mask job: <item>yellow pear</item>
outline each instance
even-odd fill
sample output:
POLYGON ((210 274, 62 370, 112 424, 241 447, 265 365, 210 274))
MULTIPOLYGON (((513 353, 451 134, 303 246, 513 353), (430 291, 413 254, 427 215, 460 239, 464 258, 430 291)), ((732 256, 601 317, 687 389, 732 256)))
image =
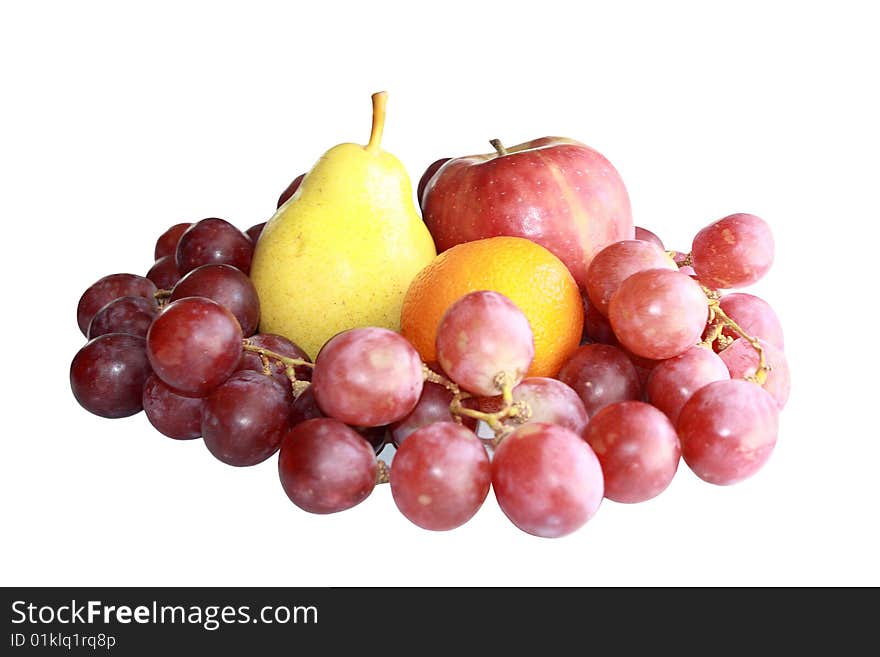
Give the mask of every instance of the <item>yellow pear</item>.
POLYGON ((250 274, 261 303, 260 331, 283 335, 303 348, 313 358, 328 339, 347 328, 377 326, 399 331, 400 306, 412 278, 436 256, 434 241, 415 208, 410 178, 397 158, 380 149, 387 93, 373 94, 373 124, 368 145, 345 143, 328 150, 308 173, 297 191, 267 223, 256 246, 250 274))

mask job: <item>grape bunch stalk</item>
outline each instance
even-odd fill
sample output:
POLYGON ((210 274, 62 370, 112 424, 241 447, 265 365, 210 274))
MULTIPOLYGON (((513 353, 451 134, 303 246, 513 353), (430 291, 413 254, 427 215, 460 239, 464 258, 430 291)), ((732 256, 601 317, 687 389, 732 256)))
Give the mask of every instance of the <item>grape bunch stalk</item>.
POLYGON ((276 456, 281 488, 295 506, 312 513, 335 513, 358 505, 380 484, 388 483, 396 507, 411 523, 429 530, 449 530, 464 524, 478 512, 492 488, 502 512, 521 530, 545 538, 573 533, 597 512, 604 498, 627 505, 653 499, 671 484, 682 458, 699 479, 725 486, 753 476, 768 460, 777 440, 779 413, 789 399, 790 379, 781 324, 769 304, 752 294, 729 291, 755 283, 770 269, 774 240, 766 222, 751 214, 733 214, 712 223, 697 234, 689 252, 667 251, 656 233, 637 227, 633 239, 609 244, 592 259, 582 292, 586 317, 583 341, 553 378, 528 376, 536 349, 529 320, 509 298, 493 290, 476 290, 461 297, 446 311, 436 332, 436 362, 426 364, 402 334, 379 327, 350 328, 329 339, 313 361, 299 346, 282 336, 259 332, 260 302, 247 273, 262 223, 243 232, 220 218, 175 224, 158 238, 148 276, 123 273, 104 277, 84 291, 77 308, 78 325, 88 340, 70 364, 70 382, 75 399, 88 411, 108 419, 132 416, 142 410, 157 431, 175 440, 201 439, 210 453, 225 464, 246 468, 276 456))

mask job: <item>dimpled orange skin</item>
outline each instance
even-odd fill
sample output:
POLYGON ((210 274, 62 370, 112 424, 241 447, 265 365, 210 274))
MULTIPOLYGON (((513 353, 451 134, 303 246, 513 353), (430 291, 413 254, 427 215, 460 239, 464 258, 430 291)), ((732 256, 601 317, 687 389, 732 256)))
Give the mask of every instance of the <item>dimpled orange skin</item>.
POLYGON ((469 292, 480 290, 492 290, 505 295, 519 307, 528 319, 534 335, 535 356, 527 376, 553 377, 580 343, 583 325, 583 307, 580 293, 573 277, 562 261, 545 248, 525 238, 502 236, 462 243, 443 252, 418 274, 409 286, 403 302, 401 316, 401 332, 419 352, 425 362, 436 362, 435 336, 442 316, 453 303, 469 292))

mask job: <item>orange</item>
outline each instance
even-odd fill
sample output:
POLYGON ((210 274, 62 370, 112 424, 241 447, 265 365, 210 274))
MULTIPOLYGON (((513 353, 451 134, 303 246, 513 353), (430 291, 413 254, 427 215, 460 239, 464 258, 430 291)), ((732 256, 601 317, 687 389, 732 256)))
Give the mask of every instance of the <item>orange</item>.
POLYGON ((405 294, 401 314, 401 332, 419 352, 423 360, 430 363, 436 361, 435 339, 438 326, 446 310, 463 295, 476 290, 492 290, 505 295, 523 311, 529 321, 534 335, 535 355, 528 376, 554 376, 580 343, 583 324, 583 304, 578 287, 566 266, 549 250, 525 238, 500 236, 458 244, 440 254, 414 278, 405 294))

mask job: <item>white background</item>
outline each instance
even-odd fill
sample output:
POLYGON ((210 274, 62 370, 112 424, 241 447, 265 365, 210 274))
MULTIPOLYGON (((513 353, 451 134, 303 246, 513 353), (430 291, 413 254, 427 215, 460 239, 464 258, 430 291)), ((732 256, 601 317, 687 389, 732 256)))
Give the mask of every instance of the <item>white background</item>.
POLYGON ((877 370, 878 157, 877 34, 867 3, 646 3, 504 2, 386 3, 142 3, 4 3, 0 16, 0 132, 0 218, 3 228, 2 410, 0 579, 4 585, 521 585, 880 584, 878 518, 880 452, 875 375, 877 370), (422 531, 398 514, 386 485, 353 511, 313 517, 291 505, 279 486, 274 459, 249 469, 233 469, 213 459, 199 441, 175 442, 153 431, 144 416, 108 421, 79 409, 68 388, 68 364, 83 341, 75 322, 76 301, 87 286, 106 273, 148 270, 155 238, 170 224, 219 215, 244 228, 268 218, 283 187, 335 143, 368 139, 371 91, 390 90, 384 147, 402 160, 415 181, 436 157, 487 151, 492 136, 511 144, 554 133, 580 139, 602 151, 620 170, 629 189, 636 222, 659 233, 670 248, 687 249, 692 235, 706 223, 738 210, 766 217, 777 236, 776 266, 753 290, 769 300, 782 318, 794 382, 774 457, 756 477, 729 489, 704 484, 682 466, 670 489, 651 502, 629 507, 606 501, 593 521, 568 539, 540 540, 513 528, 490 497, 472 522, 448 534, 422 531))

